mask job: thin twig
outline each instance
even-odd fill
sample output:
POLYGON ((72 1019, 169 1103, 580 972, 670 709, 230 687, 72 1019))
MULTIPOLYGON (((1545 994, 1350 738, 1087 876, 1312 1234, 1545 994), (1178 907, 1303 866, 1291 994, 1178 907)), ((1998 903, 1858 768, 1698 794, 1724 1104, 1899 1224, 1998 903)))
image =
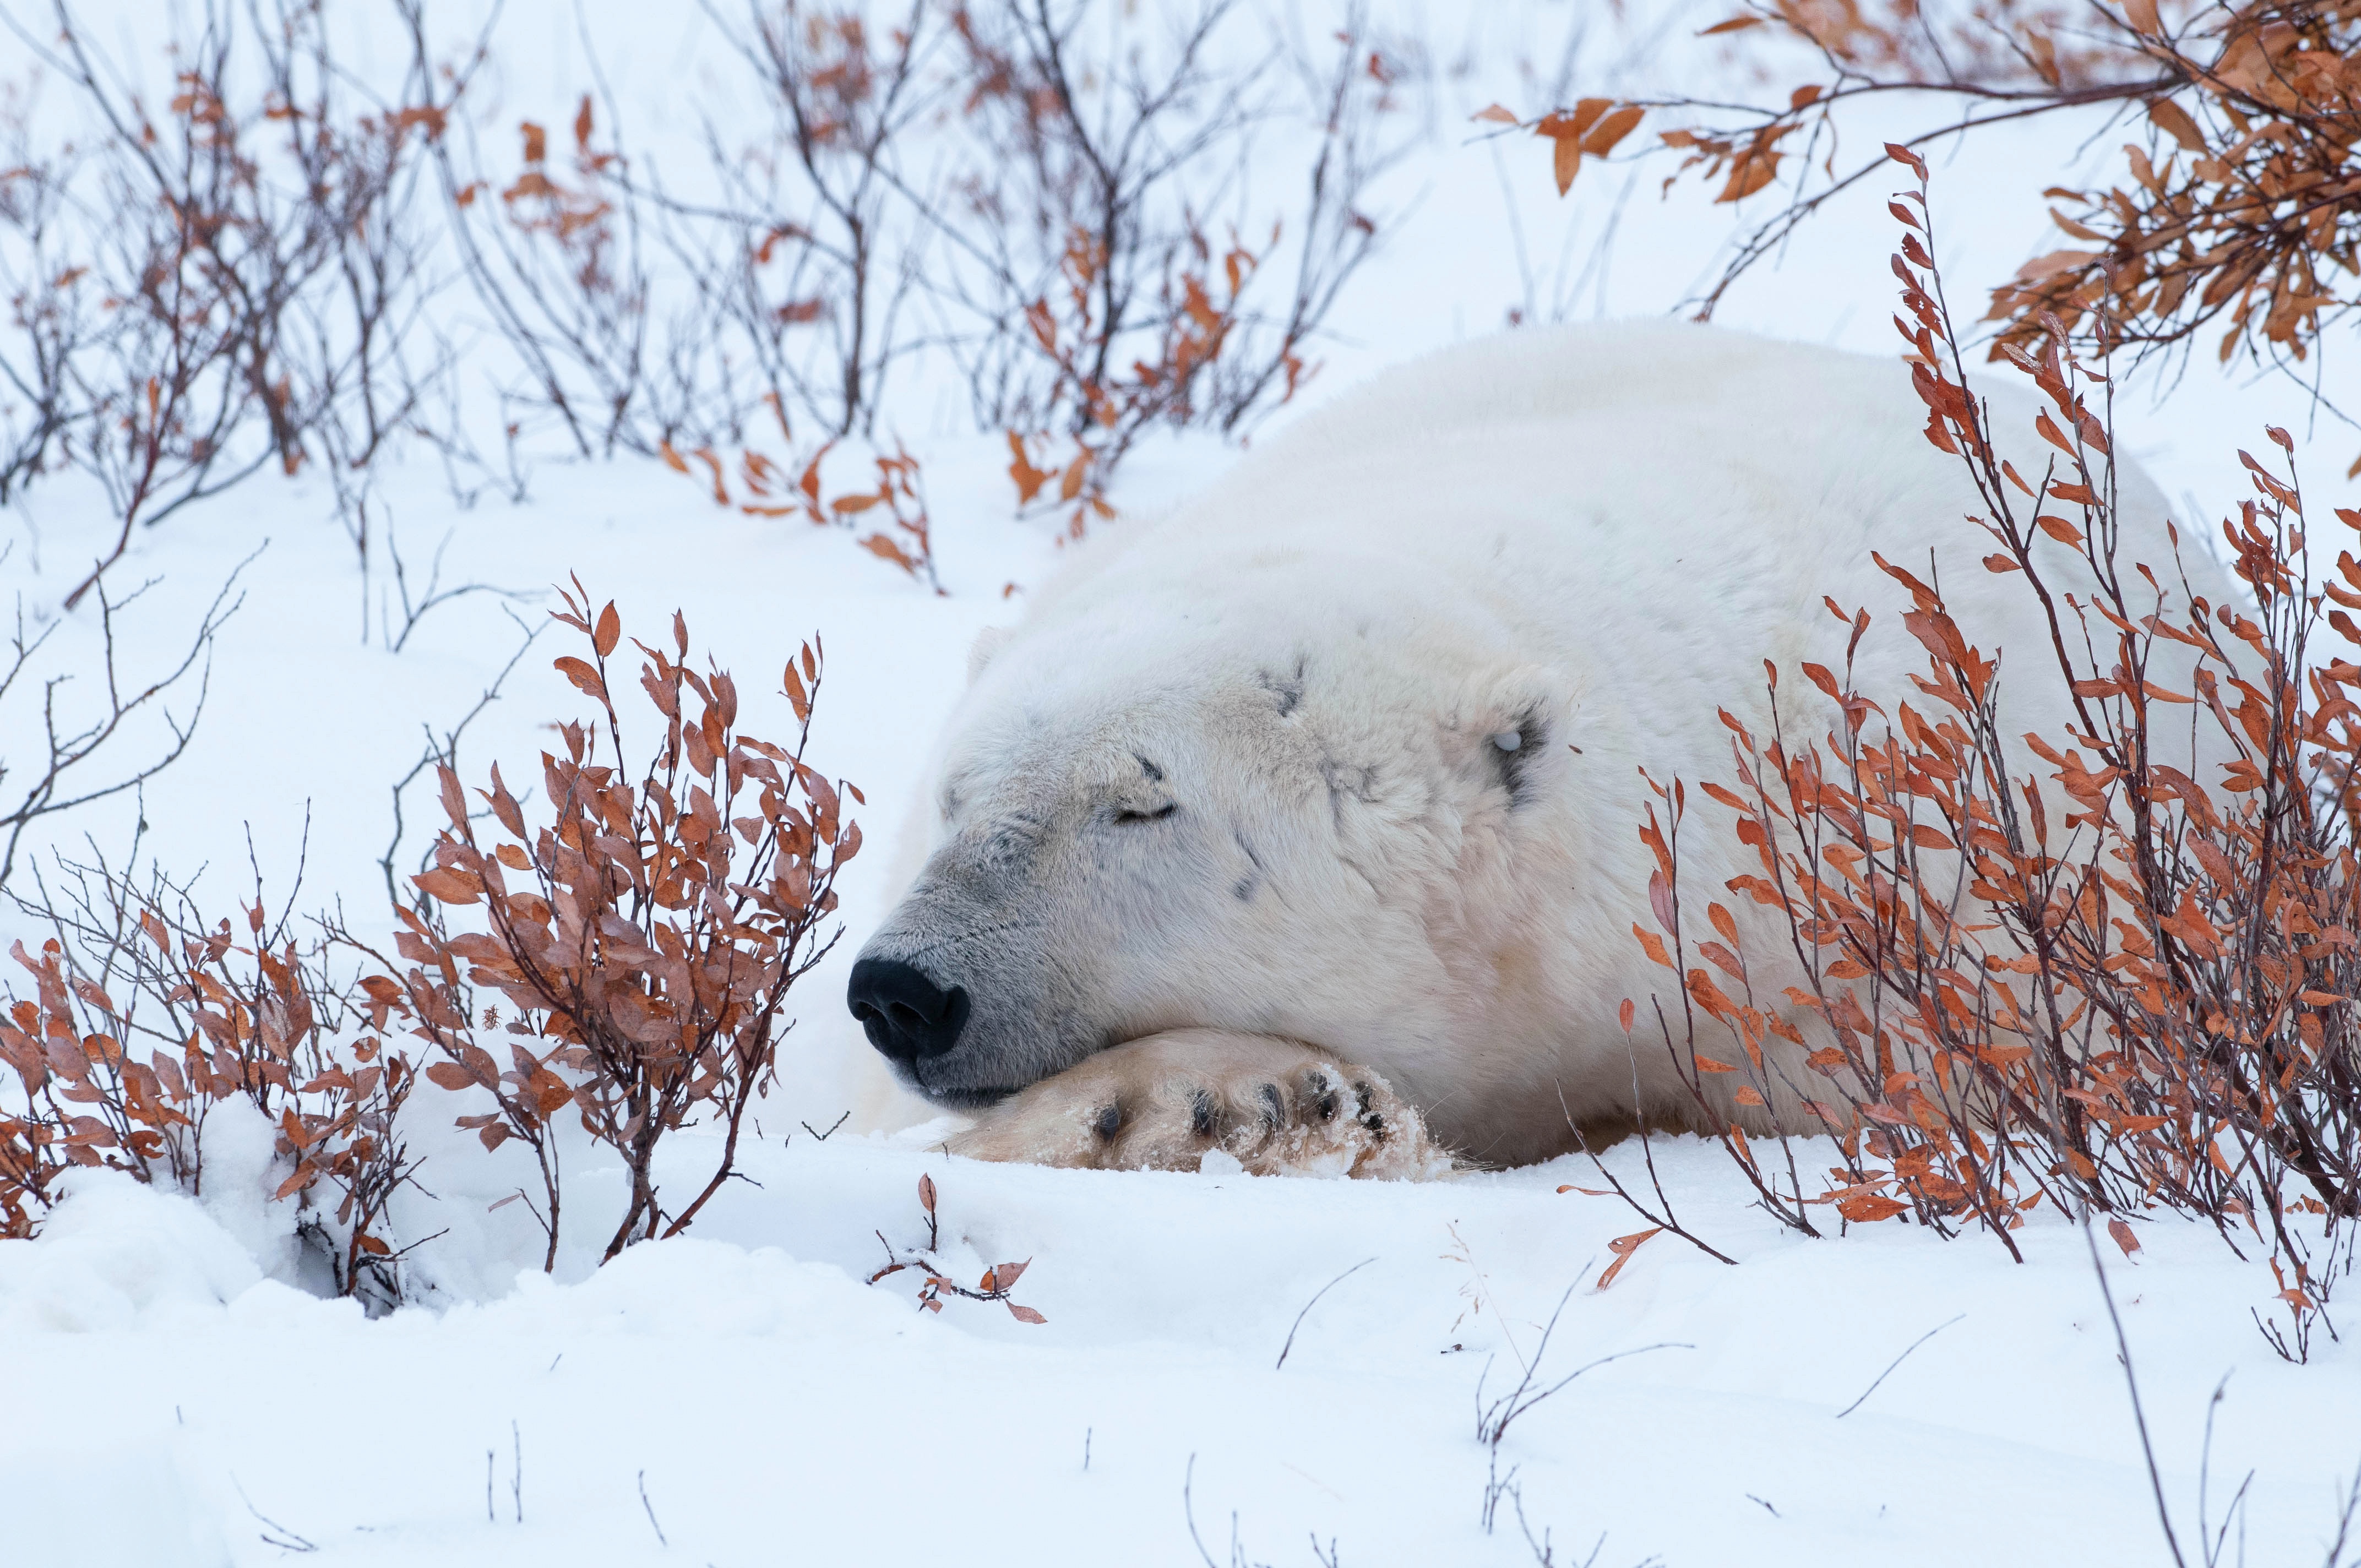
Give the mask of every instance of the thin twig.
POLYGON ((288 1551, 308 1553, 319 1550, 315 1543, 260 1512, 245 1492, 234 1474, 230 1479, 252 1517, 268 1528, 260 1536, 266 1543, 288 1551))
POLYGON ((1274 1366, 1275 1371, 1282 1368, 1297 1331, 1313 1305, 1331 1289, 1353 1274, 1377 1261, 1378 1257, 1372 1256, 1354 1265, 1332 1279, 1312 1295, 1299 1312, 1291 1326, 1274 1366))
POLYGON ((637 1482, 639 1496, 651 1524, 662 1546, 668 1550, 669 1543, 653 1511, 646 1491, 644 1477, 646 1473, 642 1469, 638 1472, 637 1482))
POLYGON ((2107 1277, 2091 1223, 2089 1204, 2080 1204, 2080 1224, 2117 1346, 2158 1521, 2176 1568, 2188 1568, 2174 1529, 2147 1425, 2127 1336, 2107 1277))
POLYGON ((1966 1314, 1961 1313, 1928 1331, 1905 1349, 1851 1403, 1837 1413, 1836 1419, 1841 1420, 1861 1405, 1890 1375, 1916 1350, 1947 1328, 1963 1320, 1966 1314))

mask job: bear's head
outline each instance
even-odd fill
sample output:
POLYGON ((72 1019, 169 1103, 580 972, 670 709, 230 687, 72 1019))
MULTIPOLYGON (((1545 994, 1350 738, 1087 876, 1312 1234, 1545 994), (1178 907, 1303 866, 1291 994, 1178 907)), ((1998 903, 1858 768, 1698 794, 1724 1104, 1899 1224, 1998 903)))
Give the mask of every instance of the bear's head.
POLYGON ((1550 672, 1479 652, 1466 634, 1438 634, 1432 612, 1308 623, 1302 605, 1168 612, 1143 626, 1141 606, 1117 599, 983 646, 937 770, 933 848, 917 882, 854 963, 849 1005, 901 1080, 940 1105, 981 1107, 1126 1040, 1191 1025, 1286 1036, 1393 1069, 1465 1028, 1507 966, 1485 932, 1517 928, 1532 878, 1513 873, 1521 839, 1536 833, 1555 776, 1566 764, 1569 694, 1550 672))

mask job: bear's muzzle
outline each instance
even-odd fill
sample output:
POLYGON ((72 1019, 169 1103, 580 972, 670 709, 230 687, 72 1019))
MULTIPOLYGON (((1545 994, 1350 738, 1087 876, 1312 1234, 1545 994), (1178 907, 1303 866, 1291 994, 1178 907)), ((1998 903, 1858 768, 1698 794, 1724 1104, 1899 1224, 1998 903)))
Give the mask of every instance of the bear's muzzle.
POLYGON ((862 958, 851 968, 847 1003, 874 1048, 904 1068, 914 1068, 919 1059, 941 1057, 954 1047, 970 1014, 971 1002, 967 990, 959 986, 944 987, 911 963, 894 959, 862 958))

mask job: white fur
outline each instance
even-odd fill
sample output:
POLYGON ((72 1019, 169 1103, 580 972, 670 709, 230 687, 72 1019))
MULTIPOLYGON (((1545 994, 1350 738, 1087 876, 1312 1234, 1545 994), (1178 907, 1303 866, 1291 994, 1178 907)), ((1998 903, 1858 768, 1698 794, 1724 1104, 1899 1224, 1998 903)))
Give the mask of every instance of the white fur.
MULTIPOLYGON (((1631 1057, 1614 1017, 1620 1000, 1670 990, 1632 938, 1653 860, 1635 834, 1649 798, 1641 778, 1728 779, 1732 769, 1722 707, 1767 736, 1763 661, 1777 663, 1790 736, 1818 737, 1833 713, 1797 672, 1806 659, 1840 668, 1846 632, 1821 600, 1872 609, 1860 685, 1893 711, 1925 654, 1899 623, 1908 598, 1871 562, 1872 549, 1940 586, 1971 641, 2004 653, 2004 733, 2061 732, 2064 710, 2037 607, 2020 576, 1994 576, 1979 563, 1994 546, 1963 517, 1981 509, 1958 460, 1931 448, 1904 366, 1691 325, 1636 323, 1519 333, 1470 344, 1398 370, 1295 425, 1167 521, 1104 529, 1003 642, 976 650, 974 683, 945 743, 940 781, 958 799, 934 832, 935 866, 872 950, 948 955, 973 967, 1065 965, 1051 1009, 1075 1038, 1017 1074, 1054 1072, 1092 1045, 1198 1025, 1298 1038, 1381 1072, 1451 1146, 1485 1160, 1537 1158, 1565 1146, 1566 1118, 1669 1111, 1685 1100, 1656 1047, 1631 1057), (973 898, 943 914, 945 879, 1011 811, 1028 824, 1021 895, 1000 939, 973 898), (1537 718, 1547 735, 1522 752, 1522 805, 1499 784, 1503 741, 1537 718), (1107 802, 1173 803, 1169 824, 1116 818, 1107 802), (1168 775, 1151 789, 1135 757, 1168 775)), ((1741 869, 1724 812, 1692 795, 1684 886, 1712 897, 1741 869)), ((2121 477, 2125 553, 2174 583, 2160 496, 2127 465, 2121 477)), ((1996 426, 2029 475, 2031 406, 1993 388, 1996 426)), ((2219 572, 2191 547, 2189 580, 2217 604, 2227 598, 2219 572)), ((2055 583, 2082 580, 2060 549, 2055 583)))

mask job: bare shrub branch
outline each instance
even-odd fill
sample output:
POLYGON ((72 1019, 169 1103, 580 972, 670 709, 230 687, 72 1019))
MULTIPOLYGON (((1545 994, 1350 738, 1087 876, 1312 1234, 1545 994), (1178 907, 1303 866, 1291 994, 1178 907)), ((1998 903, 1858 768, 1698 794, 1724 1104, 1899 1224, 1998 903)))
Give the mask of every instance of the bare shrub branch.
POLYGON ((63 621, 30 632, 22 595, 16 600, 15 627, 0 663, 0 717, 16 716, 15 733, 40 738, 34 748, 0 758, 0 886, 9 880, 24 834, 34 823, 137 788, 180 759, 192 739, 208 696, 214 639, 244 602, 236 587, 251 555, 231 572, 201 619, 178 663, 139 683, 121 666, 117 620, 155 587, 154 579, 119 599, 98 587, 99 648, 94 670, 47 670, 41 656, 63 621), (144 739, 142 720, 152 712, 166 736, 147 744, 147 761, 125 760, 125 749, 144 739), (167 703, 185 684, 193 685, 193 699, 184 716, 174 716, 167 703), (95 701, 77 700, 95 685, 95 701), (38 706, 38 720, 25 711, 38 706))

